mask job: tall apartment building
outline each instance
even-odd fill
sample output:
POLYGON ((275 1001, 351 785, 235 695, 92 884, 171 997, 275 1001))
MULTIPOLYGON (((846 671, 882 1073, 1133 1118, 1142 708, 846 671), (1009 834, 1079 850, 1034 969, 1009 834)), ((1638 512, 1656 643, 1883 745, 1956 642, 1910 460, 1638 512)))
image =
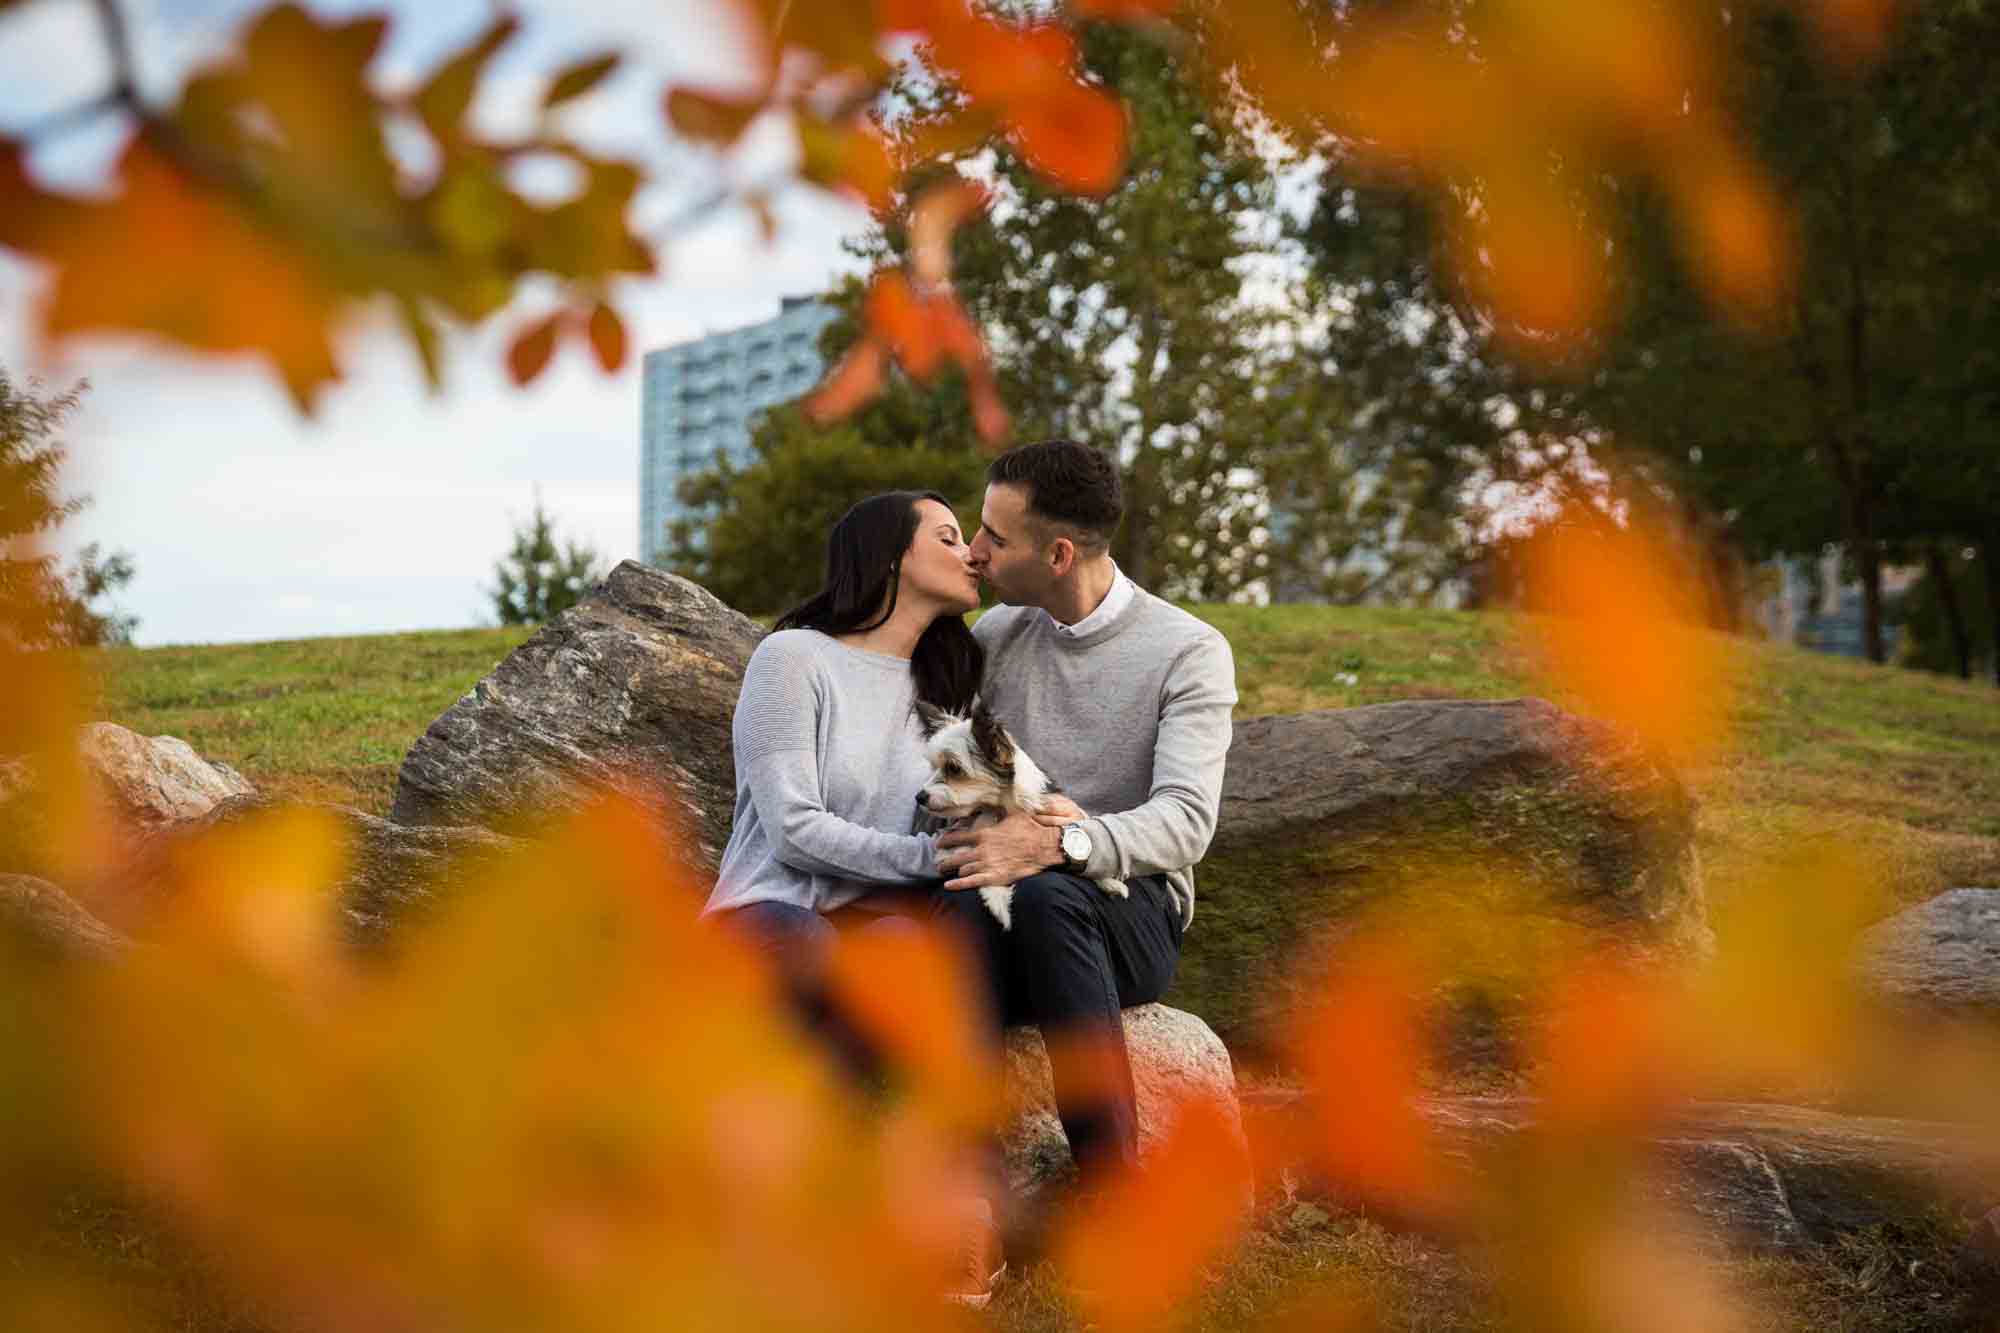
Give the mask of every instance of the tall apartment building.
POLYGON ((824 370, 818 339, 836 312, 814 297, 787 297, 775 319, 648 352, 643 362, 639 548, 641 561, 655 565, 664 558, 667 526, 685 513, 675 491, 682 476, 711 467, 719 451, 739 462, 747 455, 754 418, 765 409, 797 399, 817 383, 824 370))

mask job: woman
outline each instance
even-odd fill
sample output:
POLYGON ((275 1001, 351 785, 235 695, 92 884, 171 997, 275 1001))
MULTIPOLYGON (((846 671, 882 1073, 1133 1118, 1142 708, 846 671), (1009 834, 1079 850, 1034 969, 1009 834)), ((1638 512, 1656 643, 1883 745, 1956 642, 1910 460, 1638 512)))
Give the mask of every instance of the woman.
POLYGON ((744 928, 803 979, 817 972, 837 926, 912 907, 912 893, 937 881, 935 835, 915 831, 915 795, 929 774, 915 702, 965 712, 978 688, 984 655, 962 617, 978 604, 978 583, 960 527, 941 495, 899 490, 860 501, 836 523, 829 536, 824 588, 779 619, 748 663, 732 726, 737 792, 733 830, 706 910, 744 928))
MULTIPOLYGON (((930 775, 915 705, 920 701, 951 712, 968 712, 982 675, 984 654, 962 617, 979 603, 979 584, 964 537, 942 495, 900 490, 866 499, 849 510, 829 533, 824 589, 784 615, 750 658, 732 724, 737 787, 734 825, 706 911, 744 930, 753 942, 776 957, 807 1024, 860 1080, 873 1086, 881 1071, 879 1057, 828 1001, 822 978, 839 930, 927 914, 940 879, 934 834, 916 831, 916 795, 930 775)), ((1003 1266, 995 1221, 992 1146, 967 1159, 963 1192, 962 1277, 944 1296, 963 1305, 983 1306, 1003 1266)))

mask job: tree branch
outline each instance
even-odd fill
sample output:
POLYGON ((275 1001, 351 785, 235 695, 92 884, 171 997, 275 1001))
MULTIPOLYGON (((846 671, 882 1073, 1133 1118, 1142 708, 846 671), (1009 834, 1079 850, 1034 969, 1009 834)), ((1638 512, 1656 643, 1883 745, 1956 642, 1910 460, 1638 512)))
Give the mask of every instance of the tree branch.
POLYGON ((115 73, 115 82, 111 95, 128 104, 136 111, 142 110, 140 99, 135 54, 128 23, 116 0, 94 0, 110 53, 115 73))

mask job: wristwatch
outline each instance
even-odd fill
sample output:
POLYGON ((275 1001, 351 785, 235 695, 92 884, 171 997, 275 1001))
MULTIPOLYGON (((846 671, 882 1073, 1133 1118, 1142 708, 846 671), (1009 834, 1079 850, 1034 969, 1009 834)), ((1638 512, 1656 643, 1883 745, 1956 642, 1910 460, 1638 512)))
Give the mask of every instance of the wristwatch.
POLYGON ((1081 872, 1091 855, 1092 844, 1089 836, 1080 822, 1073 822, 1062 827, 1058 846, 1064 858, 1064 868, 1074 872, 1081 872))

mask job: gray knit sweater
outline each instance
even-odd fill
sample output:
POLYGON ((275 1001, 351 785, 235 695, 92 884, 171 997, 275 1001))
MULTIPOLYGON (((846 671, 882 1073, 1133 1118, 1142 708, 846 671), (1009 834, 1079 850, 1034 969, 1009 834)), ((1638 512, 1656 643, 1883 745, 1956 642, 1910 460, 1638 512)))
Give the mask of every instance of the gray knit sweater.
POLYGON ((817 631, 800 629, 775 632, 761 642, 748 662, 732 726, 737 795, 732 831, 706 911, 717 912, 761 901, 784 902, 824 912, 861 900, 878 884, 907 884, 936 878, 935 835, 913 832, 918 812, 914 797, 929 776, 921 727, 913 713, 914 686, 909 661, 851 647, 817 631))
POLYGON ((1026 750, 1091 817, 1084 824, 1094 847, 1085 873, 1100 879, 1166 872, 1185 921, 1193 919, 1193 867, 1204 854, 1215 830, 1236 692, 1233 656, 1222 634, 1194 617, 1141 589, 1113 620, 1077 637, 1060 636, 1051 617, 1039 608, 1003 606, 983 615, 973 630, 987 651, 983 698, 1026 750))

